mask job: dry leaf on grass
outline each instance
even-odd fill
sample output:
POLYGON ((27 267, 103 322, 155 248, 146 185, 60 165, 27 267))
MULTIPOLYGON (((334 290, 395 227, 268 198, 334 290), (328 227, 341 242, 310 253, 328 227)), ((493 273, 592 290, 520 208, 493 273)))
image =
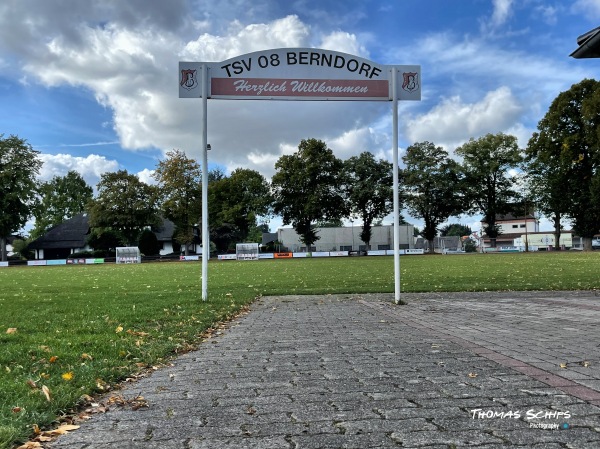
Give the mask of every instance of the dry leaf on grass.
POLYGON ((17 332, 17 328, 8 328, 6 332, 6 334, 13 334, 17 332))
POLYGON ((41 391, 42 389, 42 392, 45 396, 47 400, 47 401, 51 401, 50 391, 48 387, 44 385, 43 384, 41 391))

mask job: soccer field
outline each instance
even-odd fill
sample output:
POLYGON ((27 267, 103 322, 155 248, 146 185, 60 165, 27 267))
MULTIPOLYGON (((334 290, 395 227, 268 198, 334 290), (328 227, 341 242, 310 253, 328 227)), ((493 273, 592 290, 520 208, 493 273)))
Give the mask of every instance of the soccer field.
MULTIPOLYGON (((34 424, 42 427, 50 425, 57 417, 71 411, 82 395, 102 392, 136 372, 165 363, 175 354, 194 348, 203 338, 203 332, 212 325, 233 315, 259 295, 362 293, 371 292, 394 292, 393 258, 389 257, 338 258, 211 262, 209 266, 209 300, 203 303, 201 299, 200 264, 196 262, 152 263, 137 265, 82 265, 47 267, 10 267, 0 269, 0 443, 2 449, 30 435, 34 424)), ((563 253, 485 254, 442 256, 401 256, 402 292, 450 291, 600 289, 600 253, 585 253, 572 251, 563 253)))

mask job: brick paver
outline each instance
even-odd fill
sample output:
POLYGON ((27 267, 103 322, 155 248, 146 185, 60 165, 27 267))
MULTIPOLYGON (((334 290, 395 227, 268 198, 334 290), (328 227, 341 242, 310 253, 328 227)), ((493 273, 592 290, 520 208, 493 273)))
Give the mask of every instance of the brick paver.
POLYGON ((250 313, 236 321, 222 334, 149 377, 127 386, 121 393, 124 397, 143 395, 150 407, 134 410, 125 406, 95 415, 78 430, 63 436, 49 446, 53 449, 146 448, 210 449, 227 448, 287 449, 316 448, 442 448, 465 447, 600 448, 600 328, 600 300, 591 293, 513 293, 404 295, 407 306, 393 306, 390 295, 360 295, 267 297, 255 302, 250 313))

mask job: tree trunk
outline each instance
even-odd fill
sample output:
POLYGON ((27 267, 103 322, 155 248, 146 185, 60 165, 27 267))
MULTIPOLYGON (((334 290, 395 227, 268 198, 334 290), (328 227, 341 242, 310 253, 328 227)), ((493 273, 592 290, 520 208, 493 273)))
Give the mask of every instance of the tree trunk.
POLYGON ((583 247, 583 251, 592 251, 592 237, 582 237, 583 247))
POLYGON ((555 245, 555 249, 558 250, 560 249, 560 245, 561 225, 560 223, 561 217, 559 214, 556 214, 553 219, 554 223, 554 231, 555 245))
POLYGON ((428 251, 430 254, 434 254, 435 252, 434 241, 435 243, 435 237, 433 239, 429 240, 428 241, 428 251))
POLYGON ((4 262, 7 261, 6 239, 6 237, 0 237, 0 256, 1 256, 0 260, 4 262))

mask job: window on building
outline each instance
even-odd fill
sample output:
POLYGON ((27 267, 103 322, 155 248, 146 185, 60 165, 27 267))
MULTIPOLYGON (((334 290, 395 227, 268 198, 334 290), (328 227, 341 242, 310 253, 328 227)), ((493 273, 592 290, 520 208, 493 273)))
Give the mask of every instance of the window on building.
POLYGON ((513 226, 512 224, 512 228, 518 228, 518 225, 514 224, 513 226))
POLYGON ((524 228, 527 226, 525 224, 521 224, 520 227, 520 228, 524 228))
POLYGON ((389 244, 385 244, 387 245, 378 245, 378 250, 390 250, 391 248, 389 244))
POLYGON ((340 251, 352 251, 353 249, 351 245, 341 245, 340 247, 340 251))

